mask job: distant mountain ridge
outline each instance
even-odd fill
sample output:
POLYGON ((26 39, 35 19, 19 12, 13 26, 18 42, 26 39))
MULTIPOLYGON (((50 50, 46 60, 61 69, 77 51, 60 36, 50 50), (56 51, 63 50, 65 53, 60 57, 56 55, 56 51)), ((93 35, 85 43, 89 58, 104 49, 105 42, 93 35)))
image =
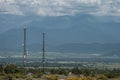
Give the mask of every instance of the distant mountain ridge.
MULTIPOLYGON (((96 43, 107 44, 105 43, 116 44, 109 48, 112 49, 116 48, 118 49, 114 51, 120 51, 118 50, 120 46, 116 46, 117 44, 115 43, 120 43, 120 34, 119 36, 120 28, 120 18, 115 16, 102 16, 104 17, 97 16, 93 16, 85 14, 82 14, 74 16, 51 16, 47 17, 39 16, 21 16, 7 15, 3 14, 5 15, 0 15, 0 38, 0 51, 2 51, 4 49, 12 50, 16 50, 20 51, 20 47, 22 50, 23 38, 23 28, 26 27, 27 27, 27 45, 31 45, 31 52, 33 48, 35 52, 36 51, 39 49, 40 49, 41 45, 39 46, 36 44, 42 44, 42 32, 46 32, 46 48, 48 45, 48 50, 53 51, 70 52, 77 52, 77 50, 82 53, 82 51, 87 50, 84 52, 88 52, 89 51, 88 48, 89 46, 93 46, 90 48, 93 50, 92 47, 93 47, 96 48, 90 43, 96 43), (79 43, 87 44, 85 48, 81 49, 81 47, 79 43), (39 47, 38 49, 34 49, 34 46, 36 46, 39 47), (79 44, 76 44, 70 45, 72 43, 77 43, 79 44), (61 49, 59 45, 61 45, 62 49, 61 49), (62 45, 63 44, 69 44, 67 45, 62 45), (72 47, 73 45, 73 50, 71 49, 72 47), (58 44, 58 47, 54 47, 57 46, 58 44), (76 47, 78 45, 78 50, 77 47, 76 47), (51 48, 49 47, 52 46, 51 48)), ((100 51, 99 47, 95 47, 102 53, 104 53, 104 50, 101 50, 100 51)), ((102 49, 105 47, 103 45, 103 47, 102 49)), ((111 51, 109 52, 115 52, 113 51, 111 51)), ((110 47, 108 46, 107 46, 108 48, 110 47)), ((92 52, 97 52, 95 51, 94 51, 92 52)))
POLYGON ((70 53, 86 54, 95 54, 108 55, 106 56, 110 55, 108 56, 115 55, 119 55, 120 57, 120 43, 113 43, 115 44, 110 43, 102 44, 98 43, 84 44, 76 43, 72 43, 74 44, 66 44, 58 46, 55 48, 57 52, 70 53))
MULTIPOLYGON (((62 54, 72 54, 70 53, 75 54, 87 54, 92 55, 97 54, 101 56, 115 56, 120 57, 120 43, 103 43, 105 44, 99 43, 66 43, 68 44, 57 45, 55 46, 46 44, 46 52, 58 52, 62 54)), ((42 45, 40 44, 30 44, 32 45, 28 45, 28 50, 31 52, 35 53, 42 52, 42 45)))
MULTIPOLYGON (((115 56, 120 57, 120 43, 103 43, 105 44, 97 43, 86 44, 80 43, 68 43, 70 44, 56 45, 57 46, 49 45, 47 44, 45 49, 47 53, 48 52, 53 52, 53 53, 57 52, 55 53, 67 54, 67 55, 71 54, 75 54, 82 55, 80 54, 87 55, 92 55, 105 56, 103 57, 107 56, 111 57, 115 56)), ((42 44, 38 44, 40 43, 36 44, 27 45, 27 49, 29 52, 30 53, 34 53, 34 54, 42 52, 42 44)), ((3 48, 5 49, 0 48, 0 54, 1 54, 5 53, 5 55, 8 54, 12 54, 13 56, 13 53, 18 53, 18 54, 22 52, 23 47, 22 46, 17 48, 11 49, 3 48)))

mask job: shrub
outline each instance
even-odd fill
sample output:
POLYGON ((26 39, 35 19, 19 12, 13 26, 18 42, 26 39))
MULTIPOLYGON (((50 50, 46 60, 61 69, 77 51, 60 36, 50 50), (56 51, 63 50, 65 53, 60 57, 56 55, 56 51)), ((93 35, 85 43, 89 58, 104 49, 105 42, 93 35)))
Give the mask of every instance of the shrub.
POLYGON ((33 78, 41 78, 42 74, 38 73, 40 74, 35 74, 34 73, 33 78))
POLYGON ((69 77, 64 80, 81 80, 77 77, 69 77))
POLYGON ((32 78, 26 78, 28 79, 24 79, 27 80, 32 80, 32 78))
POLYGON ((76 67, 72 69, 72 73, 77 74, 81 74, 81 72, 79 68, 77 67, 76 67))
POLYGON ((104 74, 109 78, 116 78, 120 76, 120 74, 114 73, 106 73, 108 74, 104 74))
POLYGON ((16 73, 19 72, 19 68, 16 66, 12 64, 8 65, 7 65, 4 70, 5 70, 5 73, 10 74, 16 73))
POLYGON ((86 80, 93 80, 93 77, 87 77, 86 80))
POLYGON ((57 80, 58 78, 58 76, 54 75, 44 75, 43 77, 48 80, 57 80))
POLYGON ((3 73, 0 73, 0 76, 5 76, 7 74, 3 73))
POLYGON ((98 75, 96 76, 97 80, 108 80, 106 76, 104 75, 98 75))
POLYGON ((20 73, 15 73, 14 76, 16 78, 26 78, 26 76, 20 73))
POLYGON ((9 80, 13 80, 14 76, 10 74, 7 75, 3 77, 5 77, 5 80, 8 79, 9 80))

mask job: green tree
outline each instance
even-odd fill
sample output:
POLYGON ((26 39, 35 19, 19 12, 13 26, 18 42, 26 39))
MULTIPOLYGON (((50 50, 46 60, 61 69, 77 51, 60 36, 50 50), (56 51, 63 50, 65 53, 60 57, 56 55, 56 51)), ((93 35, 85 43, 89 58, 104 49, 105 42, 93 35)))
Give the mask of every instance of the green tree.
POLYGON ((81 72, 79 68, 77 67, 76 67, 72 69, 72 73, 76 74, 80 74, 81 72))
POLYGON ((0 64, 0 72, 4 72, 4 68, 3 65, 0 64))
POLYGON ((5 73, 9 74, 18 73, 19 72, 19 68, 16 66, 12 64, 8 65, 7 65, 4 70, 5 70, 5 73))

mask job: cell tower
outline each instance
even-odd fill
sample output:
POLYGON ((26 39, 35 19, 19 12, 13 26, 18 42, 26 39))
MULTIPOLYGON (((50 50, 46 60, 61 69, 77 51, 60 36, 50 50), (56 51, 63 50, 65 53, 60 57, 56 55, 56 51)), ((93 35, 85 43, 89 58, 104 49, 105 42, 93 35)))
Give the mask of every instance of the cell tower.
MULTIPOLYGON (((24 50, 23 57, 23 66, 25 69, 26 65, 27 60, 26 62, 27 55, 26 42, 26 28, 24 28, 24 39, 23 50, 24 50)), ((26 74, 26 70, 24 73, 26 74)))
POLYGON ((45 33, 42 33, 43 37, 43 44, 42 53, 43 51, 42 58, 42 69, 44 74, 45 72, 45 33))

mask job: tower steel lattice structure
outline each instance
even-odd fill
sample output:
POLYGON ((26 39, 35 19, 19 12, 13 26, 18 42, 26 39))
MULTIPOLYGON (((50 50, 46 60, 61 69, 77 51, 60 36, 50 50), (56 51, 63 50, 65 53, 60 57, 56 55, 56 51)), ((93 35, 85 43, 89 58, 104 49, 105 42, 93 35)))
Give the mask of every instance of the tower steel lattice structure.
MULTIPOLYGON (((28 29, 24 28, 24 36, 23 49, 23 67, 26 68, 27 59, 27 55, 26 42, 26 30, 28 29)), ((26 74, 26 70, 25 69, 24 74, 26 74)))
POLYGON ((42 68, 44 74, 45 72, 45 33, 42 33, 43 37, 43 42, 42 55, 42 68))

